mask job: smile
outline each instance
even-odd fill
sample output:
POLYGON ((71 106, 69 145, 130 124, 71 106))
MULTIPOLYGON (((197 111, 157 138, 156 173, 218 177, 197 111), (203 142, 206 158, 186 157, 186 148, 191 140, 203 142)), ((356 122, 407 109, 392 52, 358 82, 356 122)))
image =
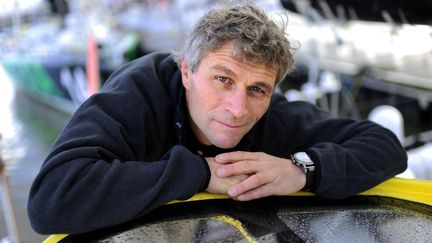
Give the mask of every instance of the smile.
POLYGON ((238 128, 245 126, 245 124, 229 124, 222 122, 218 121, 218 123, 219 123, 226 127, 231 128, 233 129, 238 128))

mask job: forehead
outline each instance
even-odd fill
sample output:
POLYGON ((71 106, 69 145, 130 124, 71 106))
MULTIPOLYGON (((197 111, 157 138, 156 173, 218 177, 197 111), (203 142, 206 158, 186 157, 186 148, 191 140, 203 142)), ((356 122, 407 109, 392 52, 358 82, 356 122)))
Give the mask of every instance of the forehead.
POLYGON ((224 45, 216 51, 212 51, 205 54, 197 68, 204 67, 206 70, 211 68, 228 73, 235 74, 239 72, 248 71, 253 73, 256 75, 265 76, 269 79, 276 79, 279 69, 277 65, 265 63, 256 59, 248 59, 242 55, 236 54, 236 51, 232 44, 229 43, 224 45))

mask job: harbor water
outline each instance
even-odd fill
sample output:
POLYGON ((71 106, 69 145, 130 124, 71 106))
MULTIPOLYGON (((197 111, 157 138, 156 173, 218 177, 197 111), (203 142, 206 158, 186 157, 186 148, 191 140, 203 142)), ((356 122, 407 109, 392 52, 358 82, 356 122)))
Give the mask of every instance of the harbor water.
MULTIPOLYGON (((0 149, 2 157, 6 165, 6 170, 9 180, 9 189, 11 193, 20 242, 27 243, 42 242, 47 236, 40 235, 34 232, 31 227, 27 215, 27 201, 31 183, 39 170, 44 158, 47 154, 51 144, 69 119, 70 115, 55 111, 39 103, 19 90, 16 90, 1 67, 0 68, 0 126, 1 142, 0 149)), ((5 239, 8 235, 4 213, 2 209, 0 223, 0 238, 5 239)))

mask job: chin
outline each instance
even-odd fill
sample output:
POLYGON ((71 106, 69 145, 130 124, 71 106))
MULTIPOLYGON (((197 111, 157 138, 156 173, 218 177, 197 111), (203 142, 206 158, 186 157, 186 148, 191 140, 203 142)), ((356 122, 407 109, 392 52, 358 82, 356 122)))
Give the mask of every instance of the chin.
POLYGON ((234 140, 226 141, 217 140, 211 143, 213 144, 213 145, 220 148, 225 149, 229 149, 235 147, 239 142, 239 140, 233 141, 234 140))

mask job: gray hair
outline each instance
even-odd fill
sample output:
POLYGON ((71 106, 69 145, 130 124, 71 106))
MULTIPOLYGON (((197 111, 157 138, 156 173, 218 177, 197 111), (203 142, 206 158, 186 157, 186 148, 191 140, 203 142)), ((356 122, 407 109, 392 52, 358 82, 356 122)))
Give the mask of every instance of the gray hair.
POLYGON ((175 61, 180 65, 183 59, 186 61, 190 70, 194 72, 206 54, 216 51, 229 42, 233 42, 235 50, 234 57, 239 60, 244 62, 249 61, 260 64, 264 64, 269 67, 276 65, 279 69, 276 81, 282 80, 294 67, 294 60, 291 52, 293 49, 285 35, 285 29, 286 25, 279 26, 266 15, 263 10, 249 4, 242 4, 229 7, 227 6, 217 9, 211 10, 200 19, 186 41, 183 50, 175 54, 175 61))

